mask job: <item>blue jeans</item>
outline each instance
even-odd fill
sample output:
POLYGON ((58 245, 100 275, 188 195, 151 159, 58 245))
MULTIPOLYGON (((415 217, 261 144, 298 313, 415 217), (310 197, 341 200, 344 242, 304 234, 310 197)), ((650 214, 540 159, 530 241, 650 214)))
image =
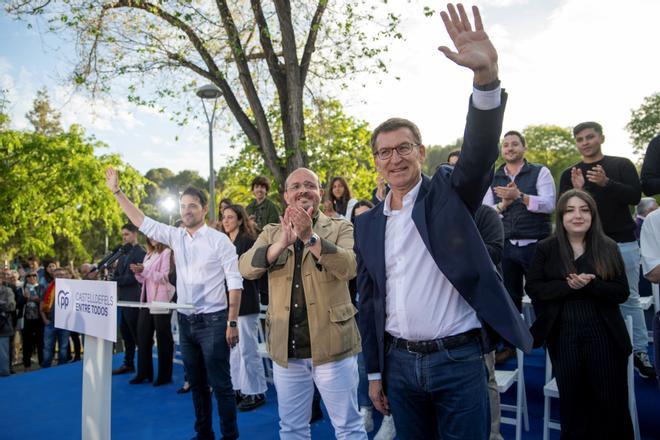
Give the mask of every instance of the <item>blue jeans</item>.
POLYGON ((479 342, 476 338, 460 346, 448 350, 441 346, 438 352, 427 354, 414 353, 390 345, 386 353, 384 382, 398 438, 405 440, 433 439, 452 440, 483 440, 489 437, 490 421, 487 382, 487 372, 479 342))
POLYGON ((648 352, 648 333, 644 313, 640 304, 640 297, 638 288, 639 282, 640 252, 639 243, 635 242, 617 243, 624 262, 630 293, 628 299, 622 304, 620 304, 620 309, 624 317, 631 316, 633 321, 633 332, 632 343, 634 352, 648 352))
POLYGON ((212 401, 209 387, 212 387, 218 406, 218 411, 220 419, 220 428, 223 439, 238 439, 238 433, 235 397, 230 375, 229 355, 230 351, 226 341, 227 311, 223 310, 215 313, 186 315, 178 314, 180 342, 185 369, 191 389, 196 418, 195 429, 199 440, 214 439, 214 433, 212 427, 212 401))
POLYGON ((68 362, 69 338, 70 335, 68 330, 59 329, 54 327, 54 321, 50 321, 50 323, 44 327, 44 337, 43 360, 42 368, 47 368, 51 366, 54 353, 55 340, 57 339, 58 349, 58 366, 68 362))

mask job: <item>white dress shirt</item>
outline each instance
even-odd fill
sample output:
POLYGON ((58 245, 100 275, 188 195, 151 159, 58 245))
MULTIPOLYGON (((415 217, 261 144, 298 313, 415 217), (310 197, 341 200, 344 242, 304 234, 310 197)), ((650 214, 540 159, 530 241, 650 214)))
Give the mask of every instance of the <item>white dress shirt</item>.
MULTIPOLYGON (((537 177, 536 186, 537 195, 526 194, 529 200, 527 207, 527 211, 537 213, 552 214, 555 208, 555 183, 552 175, 547 167, 542 166, 537 177)), ((482 203, 494 208, 496 204, 492 188, 489 188, 485 195, 482 203)), ((510 239, 511 244, 522 247, 539 241, 535 239, 510 239)), ((513 183, 516 175, 510 175, 506 166, 504 166, 505 174, 513 183)))
POLYGON ((640 237, 641 263, 642 264, 643 274, 645 275, 652 271, 657 265, 660 265, 660 209, 652 212, 647 215, 642 226, 640 237))
POLYGON ((421 178, 419 183, 403 198, 402 210, 391 210, 390 206, 392 195, 391 191, 386 197, 383 212, 387 219, 385 237, 386 298, 386 319, 385 330, 393 336, 414 341, 432 340, 461 333, 481 326, 476 313, 439 269, 425 245, 411 217, 413 207, 422 183, 421 178))
POLYGON ((211 313, 227 309, 227 296, 225 286, 226 280, 228 290, 242 289, 242 278, 238 269, 238 260, 235 247, 226 235, 205 225, 190 235, 186 229, 166 225, 155 221, 146 216, 139 230, 147 236, 168 246, 174 251, 177 276, 177 304, 191 304, 195 307, 194 311, 183 309, 177 312, 187 315, 193 313, 211 313))

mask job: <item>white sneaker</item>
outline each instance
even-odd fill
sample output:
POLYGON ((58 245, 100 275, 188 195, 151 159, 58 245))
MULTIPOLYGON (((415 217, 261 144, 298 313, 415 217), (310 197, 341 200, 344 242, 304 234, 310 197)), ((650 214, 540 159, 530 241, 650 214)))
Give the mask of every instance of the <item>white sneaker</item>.
POLYGON ((368 433, 372 431, 373 431, 374 427, 373 416, 373 408, 369 407, 360 407, 360 408, 359 412, 364 422, 364 427, 366 432, 368 433))
POLYGON ((384 416, 381 424, 380 428, 377 433, 374 437, 374 440, 393 440, 396 436, 396 431, 393 419, 391 415, 389 416, 384 416))

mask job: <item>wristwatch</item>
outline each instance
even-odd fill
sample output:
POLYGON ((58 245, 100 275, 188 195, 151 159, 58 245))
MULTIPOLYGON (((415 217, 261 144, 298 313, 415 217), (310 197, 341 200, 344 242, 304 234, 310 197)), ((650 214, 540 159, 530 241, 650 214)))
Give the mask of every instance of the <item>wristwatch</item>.
POLYGON ((314 246, 319 239, 319 236, 315 233, 313 233, 310 237, 306 244, 305 242, 305 247, 310 247, 314 246))
POLYGON ((228 320, 227 325, 228 323, 228 327, 232 328, 236 328, 237 326, 237 321, 235 320, 228 320))

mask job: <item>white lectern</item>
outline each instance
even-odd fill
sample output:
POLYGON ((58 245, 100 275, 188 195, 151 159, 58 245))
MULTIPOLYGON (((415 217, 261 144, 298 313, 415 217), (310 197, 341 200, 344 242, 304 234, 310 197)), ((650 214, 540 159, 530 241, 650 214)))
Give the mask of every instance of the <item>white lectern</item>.
POLYGON ((54 301, 55 313, 55 327, 78 332, 85 335, 85 352, 83 365, 82 412, 82 440, 109 440, 111 436, 112 344, 116 340, 117 306, 168 309, 193 309, 193 305, 181 305, 160 302, 148 303, 117 301, 116 282, 80 280, 56 279, 56 296, 54 301))

